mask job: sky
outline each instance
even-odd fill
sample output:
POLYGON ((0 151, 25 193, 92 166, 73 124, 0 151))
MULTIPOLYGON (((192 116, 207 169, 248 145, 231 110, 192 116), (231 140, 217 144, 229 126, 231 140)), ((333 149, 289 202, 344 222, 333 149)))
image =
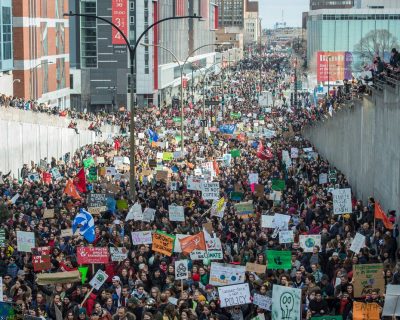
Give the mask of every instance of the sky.
POLYGON ((276 22, 282 22, 282 9, 283 11, 283 19, 287 24, 287 26, 297 27, 301 27, 302 17, 302 12, 309 11, 309 0, 259 0, 260 7, 259 8, 260 12, 260 16, 262 19, 262 28, 272 28, 276 22))

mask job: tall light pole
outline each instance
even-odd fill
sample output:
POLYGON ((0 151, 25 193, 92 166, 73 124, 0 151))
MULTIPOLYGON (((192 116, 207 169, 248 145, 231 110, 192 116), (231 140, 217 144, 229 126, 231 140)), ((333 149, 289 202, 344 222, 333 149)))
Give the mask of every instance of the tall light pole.
POLYGON ((216 44, 206 44, 199 47, 193 50, 186 58, 183 63, 181 63, 175 54, 169 49, 161 45, 158 45, 143 43, 140 45, 142 45, 146 47, 152 46, 150 47, 157 47, 165 50, 170 53, 178 64, 180 69, 180 81, 181 79, 180 96, 181 126, 181 153, 183 158, 184 156, 184 113, 183 92, 183 74, 185 66, 188 61, 189 58, 193 56, 194 53, 201 49, 205 47, 212 46, 219 46, 216 44))
POLYGON ((330 92, 330 61, 332 57, 333 56, 329 56, 327 57, 328 63, 328 88, 327 97, 329 100, 330 92))
POLYGON ((131 197, 132 201, 136 201, 136 159, 135 154, 136 150, 135 141, 135 107, 134 109, 135 98, 133 81, 134 77, 134 62, 137 48, 141 40, 146 33, 155 26, 163 22, 171 20, 190 19, 200 19, 203 17, 195 15, 168 17, 157 21, 152 24, 146 28, 138 38, 136 42, 132 48, 132 46, 126 35, 122 32, 120 28, 110 21, 102 17, 96 15, 84 14, 80 14, 74 13, 71 11, 68 13, 64 13, 64 16, 73 16, 93 18, 100 20, 110 25, 114 28, 120 33, 124 40, 126 44, 129 51, 130 57, 130 67, 131 101, 130 134, 130 164, 131 168, 130 173, 130 179, 131 197))
MULTIPOLYGON (((34 72, 34 71, 41 66, 44 65, 54 64, 54 62, 52 61, 44 61, 40 63, 30 70, 32 76, 34 72)), ((32 98, 32 96, 34 83, 33 82, 31 78, 29 89, 30 91, 29 96, 31 100, 36 100, 35 94, 32 98)), ((20 79, 16 79, 12 82, 14 83, 14 81, 21 82, 20 79)))

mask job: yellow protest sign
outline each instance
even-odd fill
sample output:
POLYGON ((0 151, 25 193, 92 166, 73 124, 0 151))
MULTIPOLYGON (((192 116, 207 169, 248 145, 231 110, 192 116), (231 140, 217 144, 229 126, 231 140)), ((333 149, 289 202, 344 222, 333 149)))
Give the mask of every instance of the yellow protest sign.
POLYGON ((165 161, 172 161, 173 159, 173 152, 163 152, 163 156, 162 160, 165 161))

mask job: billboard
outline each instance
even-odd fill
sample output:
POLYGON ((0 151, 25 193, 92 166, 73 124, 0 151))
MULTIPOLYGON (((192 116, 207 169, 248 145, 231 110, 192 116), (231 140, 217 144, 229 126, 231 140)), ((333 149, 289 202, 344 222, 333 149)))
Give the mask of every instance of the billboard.
MULTIPOLYGON (((124 0, 112 0, 112 21, 128 38, 128 18, 127 9, 128 1, 124 0)), ((117 45, 126 44, 122 35, 114 28, 112 28, 112 44, 117 45)))
POLYGON ((352 72, 353 54, 350 52, 332 52, 318 51, 317 54, 317 81, 320 82, 334 82, 340 80, 350 80, 352 77, 352 72))

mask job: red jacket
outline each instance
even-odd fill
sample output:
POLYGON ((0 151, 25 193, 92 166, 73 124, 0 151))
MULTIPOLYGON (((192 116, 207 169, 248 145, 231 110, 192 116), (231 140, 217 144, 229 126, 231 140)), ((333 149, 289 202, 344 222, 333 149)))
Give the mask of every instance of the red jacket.
POLYGON ((90 316, 91 316, 92 313, 95 305, 97 296, 92 292, 82 306, 87 310, 87 315, 90 316))

